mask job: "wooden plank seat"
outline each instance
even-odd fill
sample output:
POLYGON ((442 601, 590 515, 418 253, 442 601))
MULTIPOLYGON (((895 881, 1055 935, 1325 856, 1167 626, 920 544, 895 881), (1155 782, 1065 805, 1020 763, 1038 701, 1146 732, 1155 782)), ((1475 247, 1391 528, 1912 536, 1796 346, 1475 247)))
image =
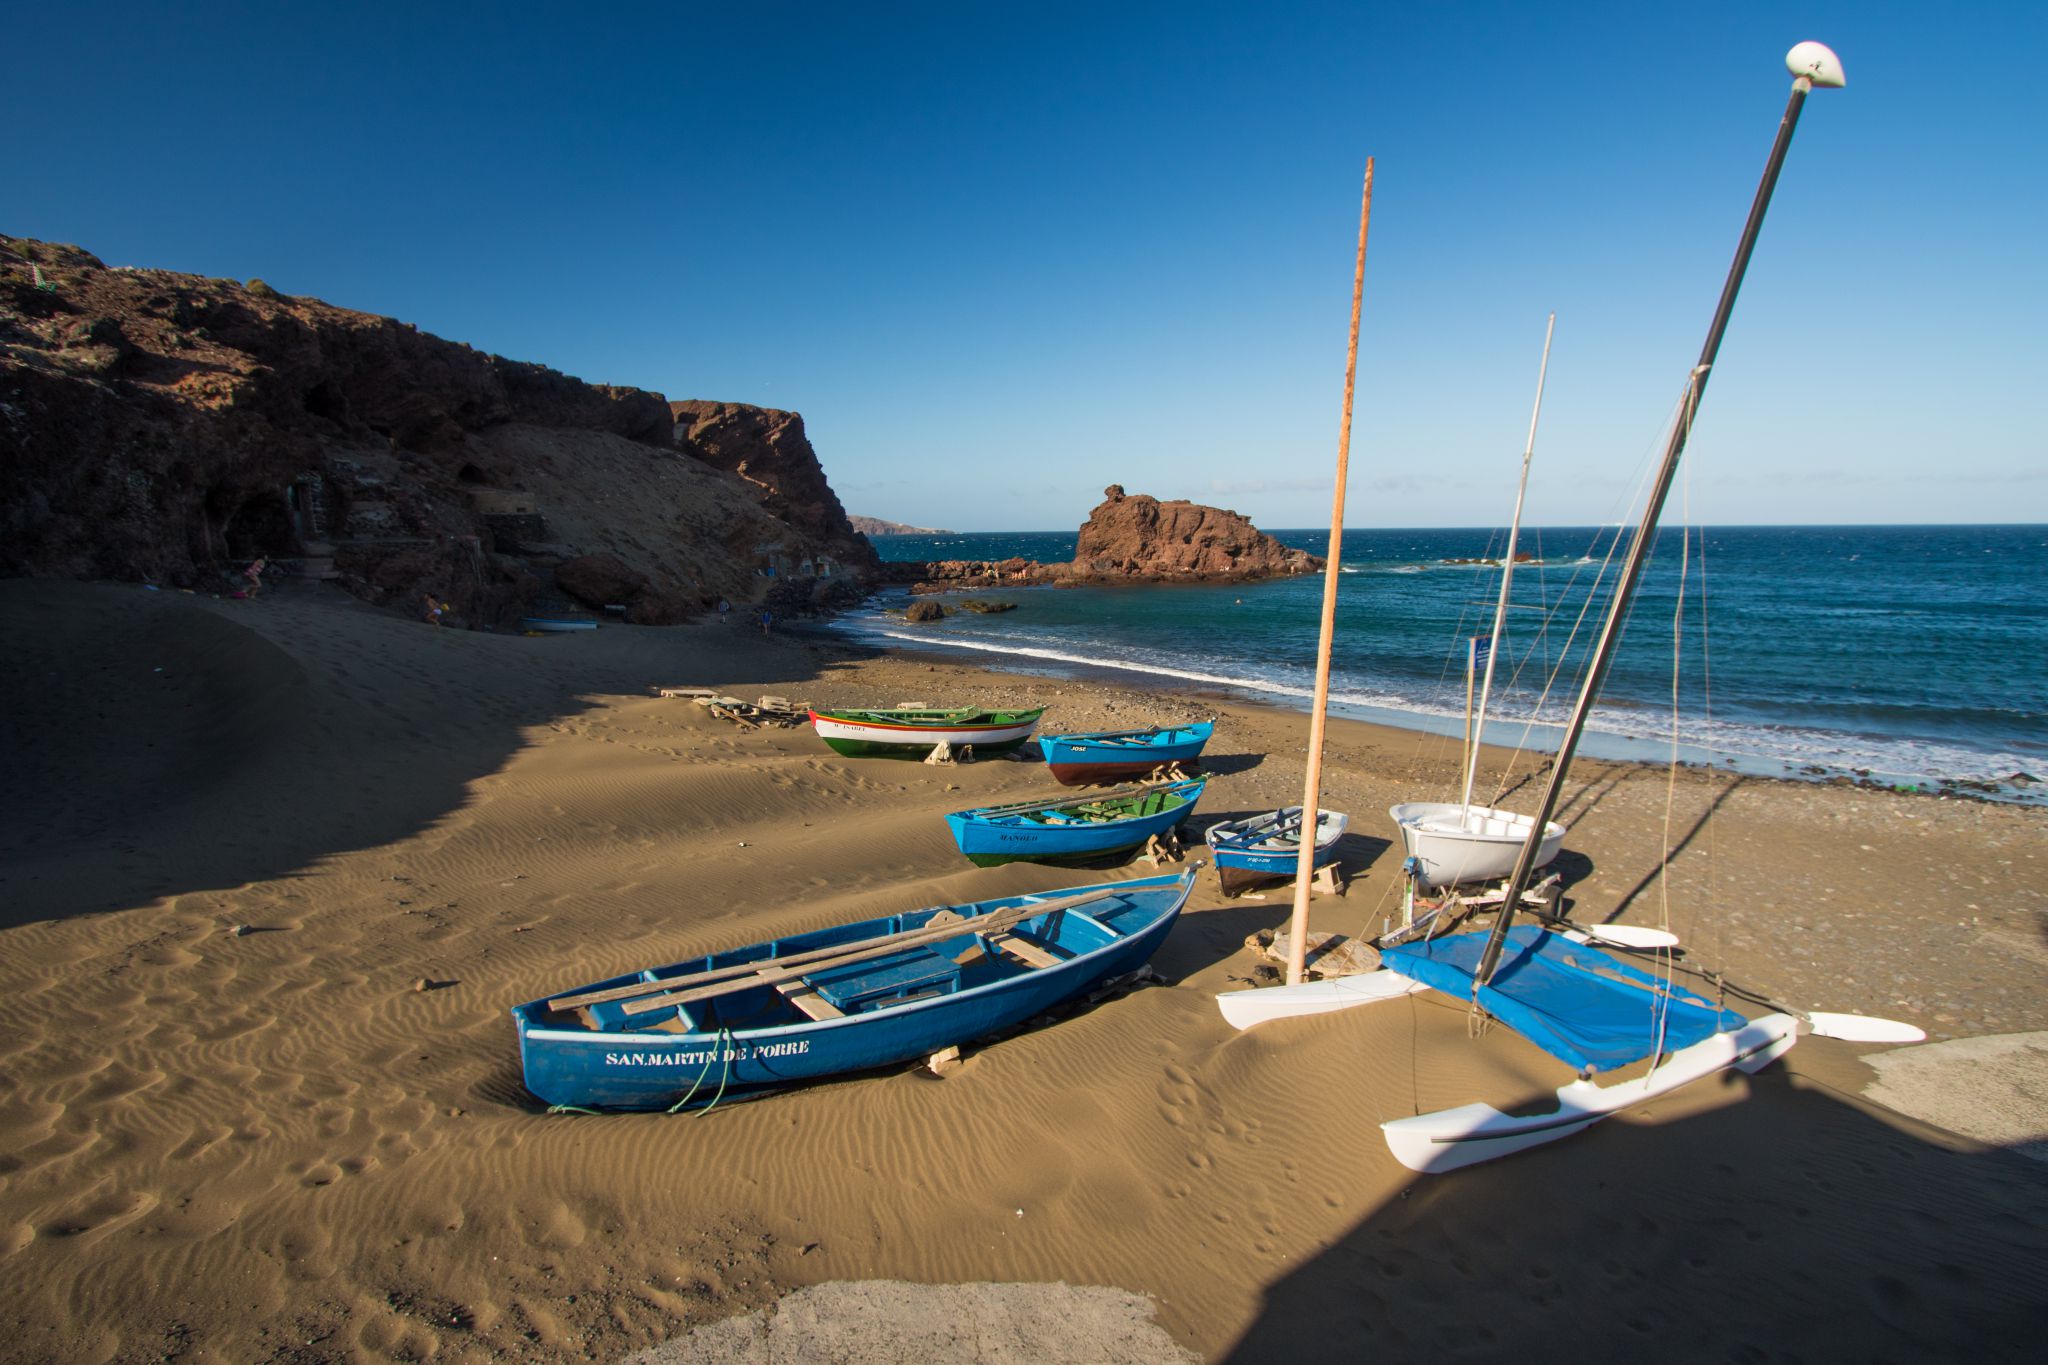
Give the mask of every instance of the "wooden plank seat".
POLYGON ((959 964, 927 947, 916 947, 881 959, 827 968, 806 974, 804 980, 826 1002, 845 1013, 932 993, 946 993, 959 985, 959 964))
POLYGON ((826 999, 807 982, 801 978, 777 983, 774 989, 794 1006, 813 1020, 824 1021, 845 1017, 845 1012, 826 999))
POLYGON ((995 950, 1029 967, 1038 968, 1058 965, 1062 960, 1044 948, 1011 932, 1000 932, 983 936, 984 940, 995 950))

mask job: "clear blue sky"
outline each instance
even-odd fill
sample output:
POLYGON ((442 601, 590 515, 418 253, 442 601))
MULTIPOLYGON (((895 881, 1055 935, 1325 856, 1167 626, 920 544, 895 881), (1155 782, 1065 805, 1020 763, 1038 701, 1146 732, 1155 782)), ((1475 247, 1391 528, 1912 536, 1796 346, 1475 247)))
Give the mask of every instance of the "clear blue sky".
POLYGON ((1850 87, 1810 99, 1671 512, 1716 523, 2048 521, 2048 196, 2042 172, 2048 6, 1875 3, 1520 5, 1353 2, 1324 5, 1084 4, 428 5, 114 4, 17 10, 0 51, 0 106, 13 137, 0 231, 81 244, 109 261, 265 281, 592 380, 799 410, 848 510, 955 529, 1070 529, 1108 485, 1231 505, 1269 528, 1327 524, 1360 179, 1367 155, 1378 158, 1348 522, 1360 526, 1493 524, 1506 520, 1547 311, 1560 315, 1530 508, 1534 523, 1617 520, 1698 347, 1790 86, 1782 54, 1807 37, 1838 50, 1850 87))

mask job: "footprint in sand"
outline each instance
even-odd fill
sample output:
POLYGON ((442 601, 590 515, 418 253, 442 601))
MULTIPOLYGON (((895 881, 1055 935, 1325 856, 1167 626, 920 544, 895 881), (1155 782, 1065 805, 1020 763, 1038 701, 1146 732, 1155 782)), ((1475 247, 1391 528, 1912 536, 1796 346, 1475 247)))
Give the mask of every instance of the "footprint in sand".
POLYGON ((564 1204, 553 1200, 536 1213, 529 1212, 525 1220, 530 1231, 528 1238, 531 1245, 549 1249, 565 1249, 581 1246, 588 1236, 587 1225, 564 1204))
POLYGON ((104 1193, 88 1199, 50 1220, 39 1230, 42 1236, 68 1238, 101 1237, 124 1226, 157 1207, 160 1201, 156 1195, 141 1191, 104 1193))
POLYGON ((169 1154, 169 1160, 175 1163, 191 1161, 200 1157, 232 1136, 232 1130, 225 1128, 214 1128, 192 1135, 169 1154))

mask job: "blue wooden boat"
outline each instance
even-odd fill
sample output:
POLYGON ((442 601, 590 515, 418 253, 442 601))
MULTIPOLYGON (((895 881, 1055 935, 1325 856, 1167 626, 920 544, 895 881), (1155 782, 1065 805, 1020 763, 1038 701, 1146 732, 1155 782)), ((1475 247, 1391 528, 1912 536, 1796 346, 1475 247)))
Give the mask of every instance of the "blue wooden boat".
POLYGON ((631 1110, 701 1107, 831 1075, 900 1063, 1016 1025, 1146 963, 1170 931, 1193 886, 1196 866, 1183 873, 911 911, 741 947, 598 982, 570 993, 531 1001, 512 1010, 527 1090, 551 1105, 631 1110))
POLYGON ((987 866, 1021 860, 1057 863, 1085 863, 1142 846, 1153 836, 1179 825, 1192 813, 1206 779, 1191 779, 1096 795, 967 810, 945 816, 961 852, 978 865, 987 866))
MULTIPOLYGON (((1225 896, 1233 896, 1254 885, 1278 879, 1293 879, 1298 869, 1303 808, 1299 805, 1213 825, 1204 834, 1216 862, 1220 886, 1225 896)), ((1337 860, 1336 845, 1348 826, 1348 816, 1341 812, 1320 810, 1314 837, 1314 867, 1320 868, 1337 860)))
POLYGON ((1144 777, 1165 765, 1195 763, 1213 732, 1213 722, 1206 721, 1184 726, 1072 734, 1039 737, 1041 752, 1054 778, 1065 785, 1109 783, 1144 777))

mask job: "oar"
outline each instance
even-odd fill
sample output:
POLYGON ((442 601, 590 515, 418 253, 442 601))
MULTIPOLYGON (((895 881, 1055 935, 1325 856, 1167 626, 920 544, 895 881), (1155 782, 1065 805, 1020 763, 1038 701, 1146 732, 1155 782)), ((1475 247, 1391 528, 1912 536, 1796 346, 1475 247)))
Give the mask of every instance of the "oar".
MULTIPOLYGON (((554 998, 547 1003, 549 1011, 560 1012, 585 1006, 643 996, 760 972, 768 968, 819 962, 867 947, 901 947, 979 929, 989 917, 966 917, 955 914, 952 919, 865 939, 858 939, 795 954, 772 956, 684 975, 554 998)), ((1014 908, 1037 914, 1044 907, 1065 908, 1074 902, 1104 895, 1115 889, 1115 884, 1014 908)), ((1011 910, 995 911, 995 915, 1009 915, 1011 910)), ((941 907, 938 913, 946 913, 951 907, 941 907)))
POLYGON ((1559 918, 1551 924, 1566 937, 1576 941, 1640 951, 1677 948, 1680 943, 1679 936, 1668 931, 1639 926, 1623 925, 1577 926, 1559 918))
POLYGON ((1787 1011, 1806 1024, 1814 1035, 1856 1042, 1887 1043, 1923 1042, 1927 1036, 1924 1031, 1910 1024, 1881 1017, 1819 1011, 1809 1012, 1787 1011))
MULTIPOLYGON (((630 1001, 622 1007, 627 1014, 637 1014, 711 998, 762 985, 770 985, 820 971, 967 934, 984 934, 1051 911, 1062 910, 1115 894, 1119 888, 1114 884, 1081 893, 1026 904, 972 918, 963 918, 866 947, 845 944, 830 952, 763 960, 749 965, 740 978, 630 1001), (799 963, 797 956, 807 956, 811 960, 799 963)), ((663 985, 677 984, 683 978, 675 978, 663 985)))

